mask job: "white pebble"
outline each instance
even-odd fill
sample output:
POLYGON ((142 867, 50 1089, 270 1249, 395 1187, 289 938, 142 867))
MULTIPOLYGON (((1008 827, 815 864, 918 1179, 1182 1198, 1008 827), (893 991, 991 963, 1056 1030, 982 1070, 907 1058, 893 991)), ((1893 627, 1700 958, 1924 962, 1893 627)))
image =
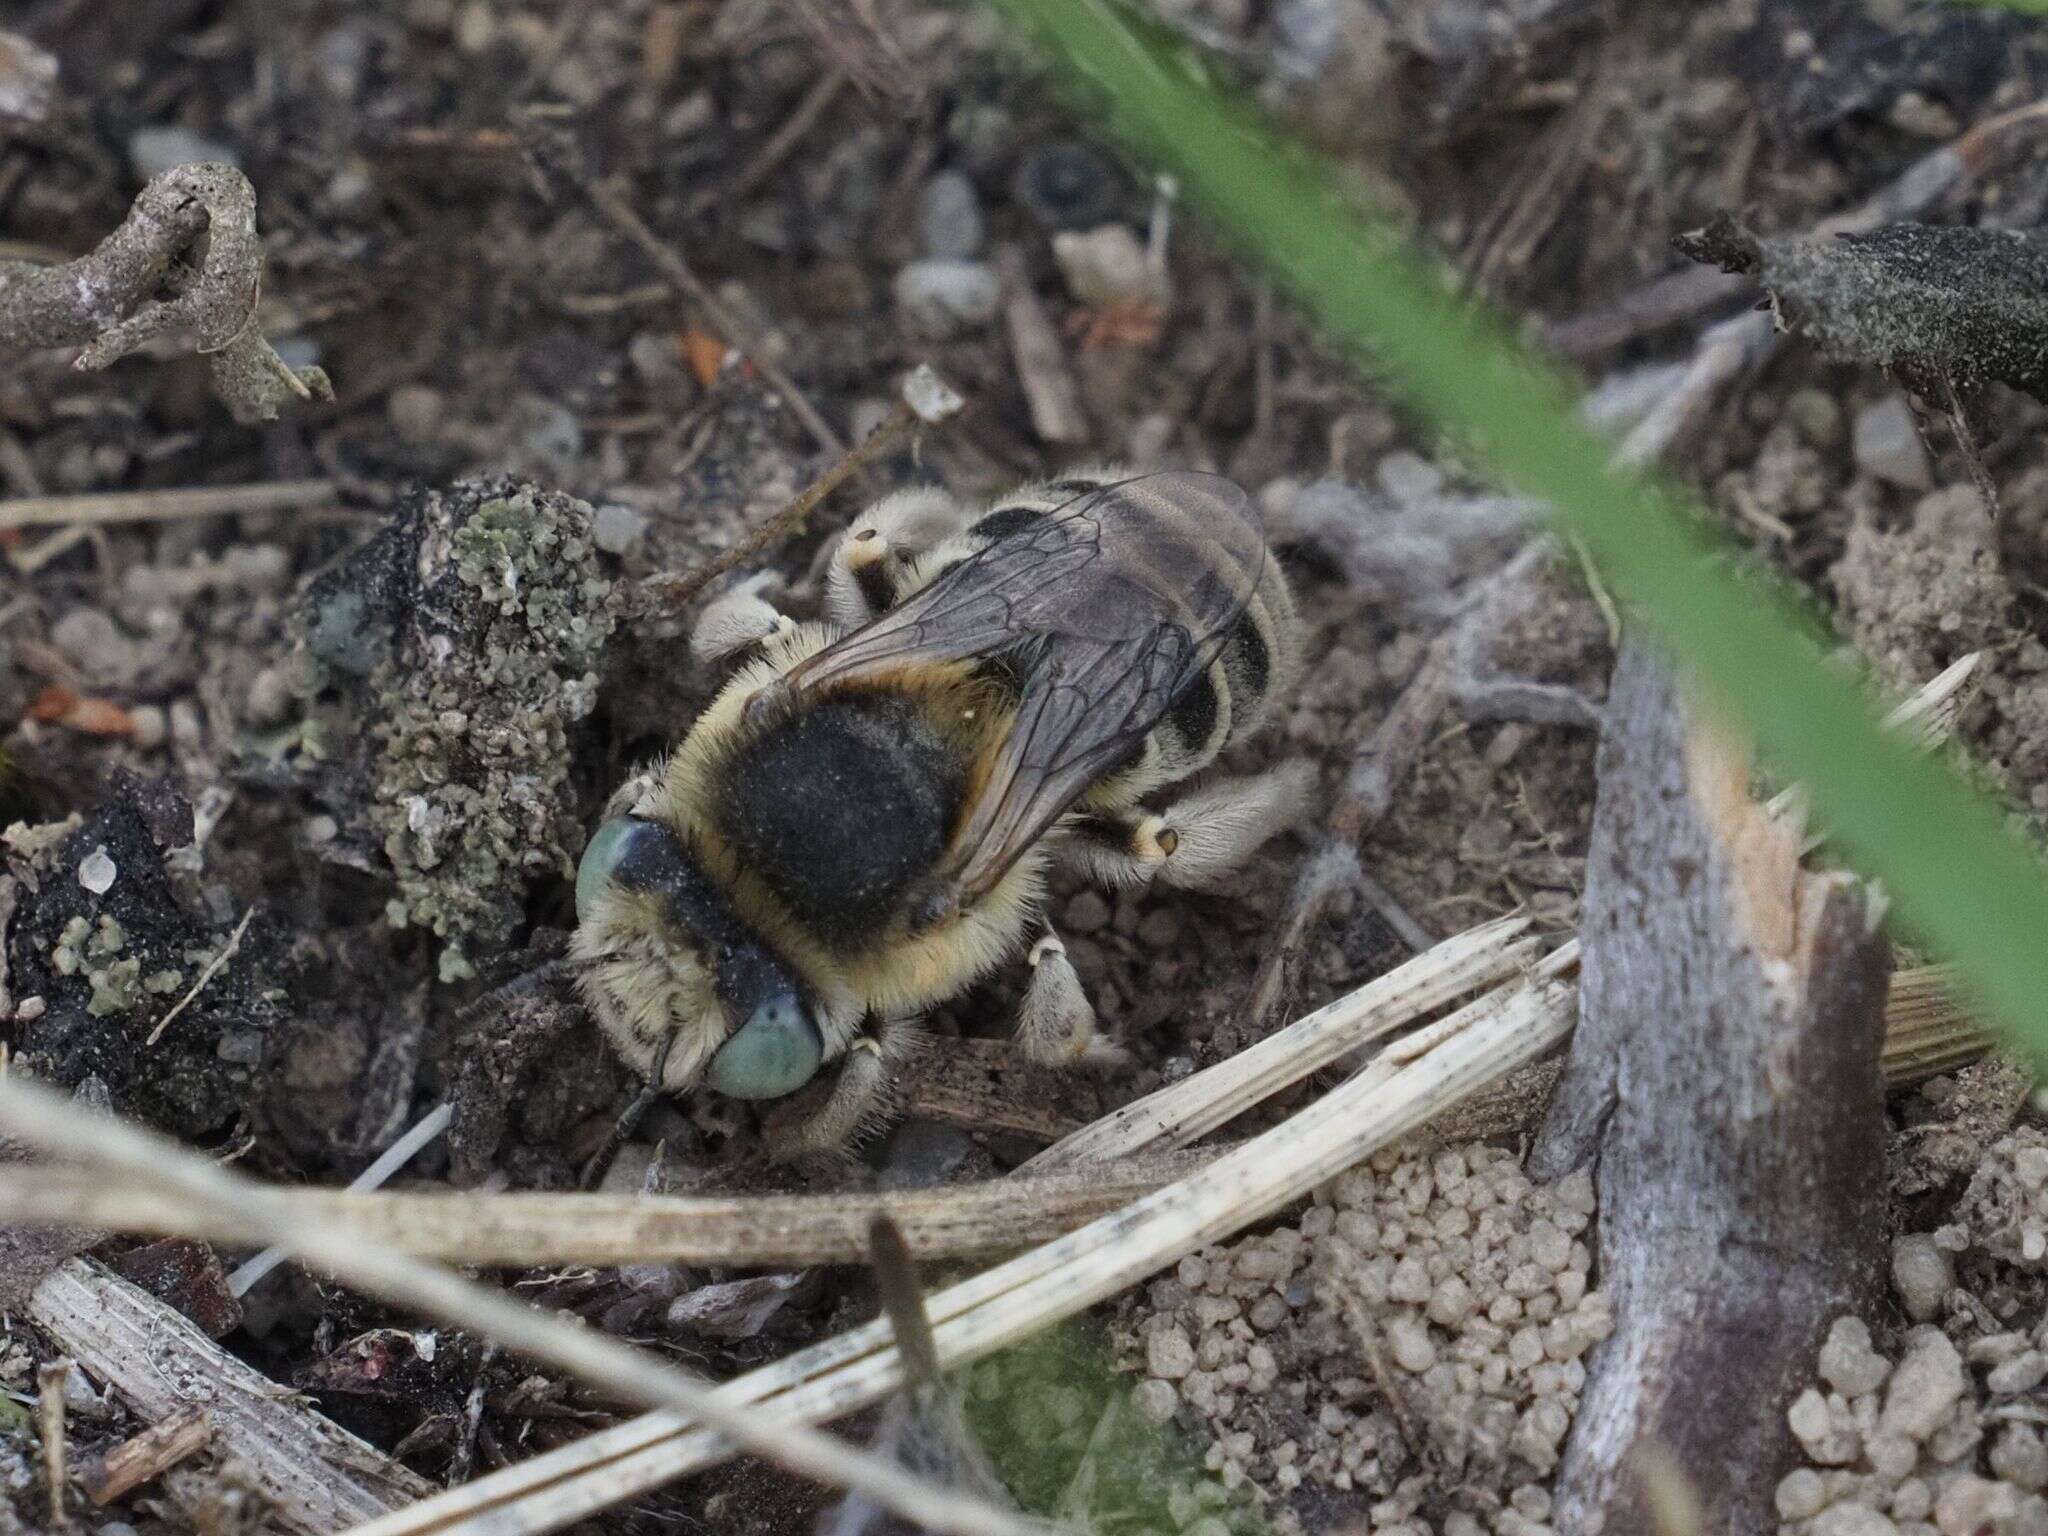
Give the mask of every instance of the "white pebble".
POLYGON ((1916 1322, 1926 1322, 1939 1312, 1954 1284, 1953 1260, 1932 1235, 1926 1234, 1905 1234, 1893 1241, 1892 1274, 1894 1287, 1907 1314, 1916 1322))
POLYGON ((117 868, 104 845, 100 845, 79 864, 78 879, 81 886, 92 894, 103 895, 110 890, 117 876, 117 868))

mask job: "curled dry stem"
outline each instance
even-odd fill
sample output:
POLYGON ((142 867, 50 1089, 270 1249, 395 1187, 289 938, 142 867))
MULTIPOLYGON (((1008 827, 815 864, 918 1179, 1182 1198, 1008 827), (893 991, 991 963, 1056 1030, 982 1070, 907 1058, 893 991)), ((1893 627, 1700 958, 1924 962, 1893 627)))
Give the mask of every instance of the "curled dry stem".
POLYGON ((166 334, 183 335, 208 362, 213 388, 240 423, 273 421, 287 405, 333 396, 324 370, 289 368, 263 336, 256 322, 264 255, 256 229, 254 190, 242 172, 221 163, 176 167, 151 180, 137 196, 127 217, 95 250, 71 262, 49 267, 21 261, 0 261, 0 354, 63 346, 80 346, 76 367, 97 371, 166 334))

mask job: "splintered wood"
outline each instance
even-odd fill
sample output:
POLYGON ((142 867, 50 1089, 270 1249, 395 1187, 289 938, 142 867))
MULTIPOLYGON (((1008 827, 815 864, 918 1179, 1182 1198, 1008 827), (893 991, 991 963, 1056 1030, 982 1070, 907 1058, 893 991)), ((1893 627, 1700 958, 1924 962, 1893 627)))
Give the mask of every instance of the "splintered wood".
MULTIPOLYGON (((174 1309, 90 1260, 73 1259, 54 1271, 35 1291, 26 1308, 28 1319, 147 1421, 168 1426, 196 1409, 204 1412, 214 1451, 249 1479, 285 1530, 323 1536, 410 1505, 434 1491, 426 1481, 302 1403, 269 1378, 228 1354, 174 1309)), ((192 1430, 167 1430, 167 1441, 131 1453, 124 1467, 111 1456, 101 1484, 84 1480, 95 1503, 119 1496, 121 1480, 153 1465, 152 1476, 173 1463, 164 1454, 185 1443, 192 1430)))
POLYGON ((1802 868, 1803 830, 1751 800, 1747 757, 1687 711, 1664 664, 1640 640, 1627 646, 1617 667, 1601 749, 1582 926, 1581 1022, 1530 1170, 1546 1180, 1597 1163, 1600 1185, 1599 1262, 1618 1330, 1594 1360, 1557 1480, 1559 1529, 1654 1530, 1642 1459, 1661 1450, 1689 1472, 1710 1530, 1756 1530, 1775 1523, 1770 1493, 1791 1449, 1785 1414, 1831 1321, 1870 1302, 1879 1279, 1885 1194, 1885 1128, 1880 1060, 1889 954, 1874 902, 1851 876, 1802 868))

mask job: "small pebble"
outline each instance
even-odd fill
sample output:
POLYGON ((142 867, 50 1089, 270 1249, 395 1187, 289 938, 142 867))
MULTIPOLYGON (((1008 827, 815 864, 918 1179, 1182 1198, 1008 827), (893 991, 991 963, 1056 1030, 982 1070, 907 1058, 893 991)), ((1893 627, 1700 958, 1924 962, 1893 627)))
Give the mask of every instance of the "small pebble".
POLYGON ((1163 305, 1170 296, 1164 273, 1153 267, 1142 244, 1127 226, 1111 223, 1089 231, 1060 233, 1053 238, 1054 255, 1069 290, 1079 302, 1099 310, 1163 305))
POLYGON ((920 245, 926 257, 967 261, 981 253, 987 227, 974 181, 958 170, 946 170, 934 175, 921 191, 918 208, 920 245))
POLYGON ((1910 407, 1903 394, 1893 394, 1857 412, 1853 427, 1853 453, 1858 469, 1887 483, 1911 490, 1924 491, 1933 488, 1931 464, 1910 407))
POLYGON ((234 148, 178 125, 140 127, 130 135, 128 142, 129 156, 137 174, 146 181, 180 166, 204 163, 222 163, 239 168, 241 162, 234 148))
POLYGON ((1953 1259, 1930 1234, 1905 1234, 1894 1240, 1892 1258, 1892 1275, 1894 1288, 1908 1316, 1917 1322, 1924 1322, 1937 1316, 1954 1284, 1953 1259))
POLYGON ((898 272, 893 286, 896 302, 916 329, 939 338, 986 325, 995 319, 1001 300, 1001 283, 995 271, 984 263, 951 259, 927 259, 909 263, 898 272))
POLYGON ((131 727, 130 741, 138 750, 149 751, 161 746, 167 738, 168 730, 167 718, 163 709, 155 705, 145 704, 134 706, 129 712, 131 727))
POLYGON ((1817 448, 1830 447, 1839 441, 1842 433, 1842 410, 1837 401, 1826 392, 1813 388, 1802 388, 1794 392, 1785 402, 1785 414, 1801 437, 1810 445, 1817 448))
POLYGON ((1905 1355, 1893 1371, 1878 1424, 1879 1434, 1902 1435, 1917 1441, 1925 1441, 1947 1417, 1964 1394, 1967 1385, 1961 1358, 1952 1342, 1937 1328, 1925 1326, 1913 1330, 1905 1355))
POLYGON ((78 868, 78 879, 81 886, 92 894, 103 895, 113 887, 117 874, 117 868, 104 845, 100 845, 81 862, 78 868))
POLYGON ((289 681, 281 667, 265 667, 251 681, 244 707, 244 713, 251 723, 261 726, 273 726, 285 720, 291 706, 291 693, 289 681))
POLYGON ((1165 1381, 1177 1381, 1185 1378, 1194 1370, 1196 1362, 1195 1351, 1183 1329, 1175 1327, 1163 1329, 1153 1333, 1147 1343, 1147 1368, 1150 1375, 1165 1381))
POLYGON ((1836 1390, 1849 1399, 1878 1390, 1891 1370, 1889 1363, 1872 1348, 1868 1326, 1859 1318, 1843 1317, 1833 1324, 1819 1355, 1819 1374, 1836 1390))
POLYGON ((1179 1407, 1179 1393, 1170 1381, 1148 1378, 1137 1385, 1132 1394, 1132 1403, 1142 1417, 1154 1425, 1162 1425, 1172 1421, 1179 1407))
POLYGON ((393 430, 403 442, 416 447, 430 443, 438 436, 446 416, 446 398, 440 391, 424 385, 406 384, 393 389, 387 400, 386 411, 393 430))
POLYGON ((1857 1503, 1837 1503, 1823 1510, 1815 1519, 1811 1529, 1814 1536, 1897 1536, 1896 1528, 1891 1520, 1875 1509, 1857 1503))
POLYGON ((592 539, 598 550, 617 556, 629 555, 640 544, 649 525, 649 519, 637 510, 619 503, 603 503, 595 509, 592 524, 592 539))
POLYGON ((1799 1468, 1782 1479, 1775 1492, 1775 1503, 1780 1517, 1788 1521, 1808 1519, 1819 1513, 1825 1506, 1827 1497, 1823 1481, 1819 1473, 1809 1468, 1799 1468))
POLYGON ((14 33, 0 31, 0 122, 11 122, 25 126, 42 122, 52 110, 60 65, 54 56, 30 43, 26 38, 14 33))
POLYGON ((81 607, 66 612, 50 629, 50 643, 97 683, 118 685, 132 677, 140 662, 137 645, 123 634, 113 618, 100 609, 81 607))
POLYGON ((1062 913, 1062 925, 1068 932, 1079 935, 1092 934, 1107 926, 1111 917, 1111 908, 1103 895, 1093 890, 1082 890, 1069 900, 1062 913))

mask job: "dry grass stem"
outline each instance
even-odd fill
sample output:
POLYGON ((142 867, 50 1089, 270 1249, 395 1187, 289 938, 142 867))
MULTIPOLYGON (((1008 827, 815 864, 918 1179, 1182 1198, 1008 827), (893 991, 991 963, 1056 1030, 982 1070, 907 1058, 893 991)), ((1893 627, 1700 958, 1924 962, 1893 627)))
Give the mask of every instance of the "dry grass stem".
POLYGON ((1981 1058, 1992 1048, 1991 1034, 1960 1008, 1949 991, 1953 975, 1946 966, 1931 966, 1899 971, 1892 977, 1886 1011, 1886 1031, 1880 1064, 1890 1086, 1907 1086, 1956 1070, 1981 1058))
POLYGON ((79 526, 178 520, 196 517, 310 509, 325 506, 335 499, 338 490, 331 480, 304 480, 249 485, 38 496, 0 501, 0 530, 45 526, 79 526))
POLYGON ((653 1407, 681 1408, 716 1426, 731 1442, 820 1482, 857 1489, 905 1518, 956 1536, 1042 1536, 1042 1528, 1013 1514, 919 1480, 892 1464, 812 1430, 751 1412, 650 1353, 557 1318, 455 1274, 367 1240, 344 1228, 315 1224, 258 1184, 141 1128, 83 1111, 46 1089, 14 1079, 0 1082, 0 1120, 23 1140, 68 1160, 178 1195, 230 1231, 254 1229, 307 1265, 380 1299, 497 1340, 508 1349, 592 1383, 618 1399, 653 1407))
MULTIPOLYGON (((479 1196, 469 1192, 360 1193, 339 1190, 277 1189, 269 1192, 305 1222, 344 1227, 413 1256, 479 1267, 675 1262, 727 1266, 783 1266, 866 1262, 868 1225, 878 1215, 896 1222, 920 1261, 989 1258, 1056 1236, 1198 1169, 1227 1149, 1144 1153, 1107 1168, 1068 1171, 902 1193, 734 1198, 670 1197, 540 1192, 479 1196)), ((254 1222, 238 1226, 163 1189, 107 1181, 82 1168, 0 1165, 0 1212, 10 1221, 47 1222, 248 1244, 262 1241, 254 1222)))
POLYGON ((1158 1144, 1183 1148, 1266 1098, 1464 994, 1513 975, 1536 951, 1526 918, 1507 918, 1475 927, 1442 942, 1372 982, 1340 998, 1213 1067, 1131 1103, 1038 1154, 1023 1166, 1029 1172, 1105 1163, 1158 1144))
POLYGON ((64 1387, 73 1362, 61 1357, 40 1364, 37 1374, 38 1396, 38 1424, 51 1525, 65 1529, 70 1523, 65 1497, 68 1474, 67 1427, 64 1387))

